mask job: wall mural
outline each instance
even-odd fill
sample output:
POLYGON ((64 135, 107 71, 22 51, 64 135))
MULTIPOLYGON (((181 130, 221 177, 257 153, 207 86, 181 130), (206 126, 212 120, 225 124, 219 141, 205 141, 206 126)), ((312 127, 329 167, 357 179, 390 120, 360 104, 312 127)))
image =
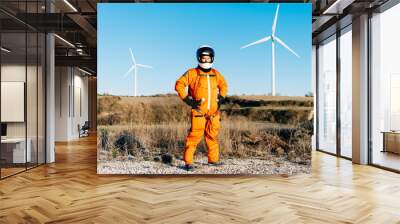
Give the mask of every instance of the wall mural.
POLYGON ((311 4, 235 3, 192 3, 158 4, 100 3, 98 7, 98 167, 98 174, 241 174, 290 175, 311 172, 311 138, 313 134, 313 100, 311 74, 311 4))

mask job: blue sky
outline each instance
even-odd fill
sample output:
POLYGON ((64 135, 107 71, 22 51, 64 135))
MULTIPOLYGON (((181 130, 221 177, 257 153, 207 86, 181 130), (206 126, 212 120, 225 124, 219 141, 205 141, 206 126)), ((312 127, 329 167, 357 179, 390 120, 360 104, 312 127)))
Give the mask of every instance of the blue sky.
MULTIPOLYGON (((132 65, 129 52, 129 47, 133 50, 137 63, 151 65, 155 69, 141 69, 138 73, 138 95, 151 95, 161 93, 174 93, 175 82, 187 69, 197 66, 195 51, 200 45, 207 44, 212 46, 215 50, 214 68, 218 69, 224 76, 229 86, 228 94, 267 94, 271 92, 271 41, 240 50, 240 47, 271 34, 271 29, 277 4, 269 3, 179 3, 175 4, 137 3, 104 3, 98 5, 98 93, 106 92, 117 95, 133 95, 133 74, 125 78, 123 76, 132 65)), ((281 3, 276 31, 276 35, 300 55, 300 59, 296 57, 280 45, 276 46, 276 85, 277 93, 281 95, 301 96, 311 91, 311 4, 281 3)))

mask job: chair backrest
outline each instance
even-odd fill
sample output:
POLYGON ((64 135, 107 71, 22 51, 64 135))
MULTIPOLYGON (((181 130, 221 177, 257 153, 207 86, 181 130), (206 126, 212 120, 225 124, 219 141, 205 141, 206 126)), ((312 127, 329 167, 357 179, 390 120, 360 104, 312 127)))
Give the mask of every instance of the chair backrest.
POLYGON ((89 129, 90 127, 90 125, 89 121, 85 121, 84 126, 83 124, 82 129, 89 129))

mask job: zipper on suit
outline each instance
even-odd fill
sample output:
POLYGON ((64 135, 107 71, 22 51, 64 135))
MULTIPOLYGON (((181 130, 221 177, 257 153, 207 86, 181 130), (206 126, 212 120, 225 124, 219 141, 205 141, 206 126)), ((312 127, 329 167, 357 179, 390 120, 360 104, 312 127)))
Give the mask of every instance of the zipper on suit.
POLYGON ((210 109, 211 99, 210 94, 211 96, 211 90, 210 77, 208 73, 207 76, 207 85, 208 89, 207 87, 208 90, 207 95, 208 93, 207 97, 208 95, 207 104, 207 108, 208 112, 210 109))

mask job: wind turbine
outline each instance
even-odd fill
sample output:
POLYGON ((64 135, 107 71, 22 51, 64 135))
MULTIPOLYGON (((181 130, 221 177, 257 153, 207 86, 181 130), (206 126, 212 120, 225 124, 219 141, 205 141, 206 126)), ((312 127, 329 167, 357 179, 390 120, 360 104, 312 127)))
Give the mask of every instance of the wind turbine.
POLYGON ((272 63, 271 61, 272 67, 272 94, 274 97, 276 93, 275 80, 275 41, 284 47, 297 57, 299 58, 301 57, 279 38, 275 35, 277 20, 279 8, 279 4, 278 3, 277 8, 275 13, 275 17, 273 22, 272 31, 271 35, 241 47, 241 49, 242 49, 258 44, 271 40, 272 50, 272 63))
POLYGON ((136 63, 136 61, 131 48, 129 48, 130 53, 133 65, 130 68, 124 75, 124 77, 127 77, 130 72, 132 72, 133 69, 134 71, 134 95, 136 98, 137 94, 137 72, 138 68, 142 67, 143 68, 154 68, 148 65, 140 64, 136 63))

